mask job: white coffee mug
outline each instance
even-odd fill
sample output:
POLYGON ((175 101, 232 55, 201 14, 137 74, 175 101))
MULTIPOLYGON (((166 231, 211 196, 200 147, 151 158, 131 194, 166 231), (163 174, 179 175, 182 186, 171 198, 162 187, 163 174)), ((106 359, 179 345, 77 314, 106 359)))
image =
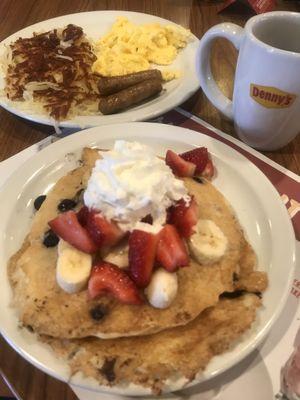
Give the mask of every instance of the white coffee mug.
POLYGON ((216 108, 229 118, 234 120, 235 128, 239 137, 250 146, 263 150, 273 150, 281 148, 293 139, 300 131, 300 13, 282 11, 266 13, 251 18, 246 24, 244 29, 232 23, 223 23, 213 27, 205 33, 201 40, 196 59, 198 74, 203 91, 216 108), (234 83, 233 102, 224 96, 218 87, 212 75, 210 67, 210 53, 213 40, 221 36, 232 42, 239 51, 234 83))

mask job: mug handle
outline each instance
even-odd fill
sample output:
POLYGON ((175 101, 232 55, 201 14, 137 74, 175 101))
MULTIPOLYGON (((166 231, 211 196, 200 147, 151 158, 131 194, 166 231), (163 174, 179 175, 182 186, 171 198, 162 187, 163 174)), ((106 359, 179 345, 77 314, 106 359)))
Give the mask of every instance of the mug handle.
POLYGON ((232 101, 227 98, 220 90, 213 77, 210 66, 210 59, 211 47, 213 40, 219 37, 225 38, 232 42, 236 49, 239 50, 244 34, 244 29, 235 24, 229 23, 222 23, 213 27, 206 32, 202 38, 199 45, 196 57, 196 68, 202 89, 212 104, 228 118, 233 120, 233 110, 232 101))

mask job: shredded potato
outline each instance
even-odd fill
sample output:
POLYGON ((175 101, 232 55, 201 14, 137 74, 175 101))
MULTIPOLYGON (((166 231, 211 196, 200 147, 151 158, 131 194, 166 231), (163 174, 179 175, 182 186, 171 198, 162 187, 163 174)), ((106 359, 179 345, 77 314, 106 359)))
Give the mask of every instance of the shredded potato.
POLYGON ((91 72, 91 67, 96 58, 81 28, 74 25, 69 25, 64 29, 55 29, 51 31, 34 35, 30 38, 20 38, 9 46, 7 56, 5 91, 7 98, 15 103, 20 103, 20 108, 26 109, 29 103, 31 110, 42 111, 50 117, 57 121, 77 115, 88 115, 97 113, 98 103, 97 77, 91 72))

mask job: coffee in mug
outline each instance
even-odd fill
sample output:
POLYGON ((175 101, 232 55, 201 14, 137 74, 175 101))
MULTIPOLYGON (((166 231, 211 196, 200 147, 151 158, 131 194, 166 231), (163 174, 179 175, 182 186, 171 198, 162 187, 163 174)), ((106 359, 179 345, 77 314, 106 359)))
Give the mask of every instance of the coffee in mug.
POLYGON ((292 140, 300 131, 300 13, 280 11, 258 15, 250 19, 243 28, 231 23, 223 23, 213 27, 205 33, 201 40, 197 55, 197 71, 203 91, 211 102, 227 117, 233 120, 238 135, 244 142, 253 147, 263 150, 273 150, 281 148, 292 140), (230 40, 239 51, 234 83, 233 102, 223 95, 213 78, 210 67, 210 52, 213 39, 220 37, 230 40))

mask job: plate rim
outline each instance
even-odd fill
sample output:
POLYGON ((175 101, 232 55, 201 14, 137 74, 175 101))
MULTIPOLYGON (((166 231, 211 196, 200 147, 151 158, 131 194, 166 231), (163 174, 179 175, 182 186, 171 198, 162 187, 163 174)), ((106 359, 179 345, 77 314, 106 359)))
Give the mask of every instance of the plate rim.
MULTIPOLYGON (((226 149, 226 153, 233 154, 239 159, 245 161, 250 168, 264 180, 264 184, 272 191, 281 210, 285 215, 286 224, 285 228, 288 227, 288 233, 293 240, 289 240, 291 263, 284 294, 281 298, 279 305, 273 313, 267 324, 259 332, 256 336, 256 340, 251 342, 247 347, 242 350, 237 357, 234 357, 227 367, 223 367, 209 376, 189 383, 184 387, 189 387, 215 377, 221 373, 226 371, 237 364, 256 348, 260 344, 276 321, 279 317, 286 303, 295 267, 295 261, 296 243, 293 228, 286 209, 281 201, 280 196, 272 184, 260 170, 249 160, 245 156, 226 144, 216 139, 188 128, 162 124, 145 122, 126 123, 120 124, 108 125, 103 128, 109 131, 120 128, 126 132, 125 139, 130 139, 130 126, 134 125, 140 127, 144 125, 148 127, 151 126, 157 131, 161 128, 165 131, 162 136, 179 143, 190 146, 194 146, 191 139, 185 134, 178 138, 172 135, 172 130, 177 130, 195 135, 200 142, 202 137, 204 136, 214 143, 217 142, 221 147, 226 149), (169 129, 171 133, 164 133, 168 131, 169 129)), ((5 189, 16 176, 21 168, 25 166, 29 166, 33 158, 43 158, 43 155, 52 150, 60 148, 62 153, 68 152, 68 145, 79 150, 85 145, 89 145, 93 142, 101 143, 102 137, 95 138, 97 131, 100 127, 95 127, 68 136, 56 142, 51 144, 34 155, 16 169, 0 189, 0 199, 5 189), (77 143, 75 139, 80 137, 85 143, 77 143)), ((66 380, 52 373, 40 362, 34 359, 11 341, 4 333, 1 325, 0 331, 9 344, 23 357, 28 361, 42 370, 46 373, 66 382, 66 380)), ((99 392, 115 393, 124 394, 125 389, 126 395, 141 395, 150 394, 144 389, 138 394, 135 388, 133 392, 124 388, 112 390, 104 386, 97 386, 99 392)), ((71 379, 71 383, 80 387, 92 389, 90 386, 82 385, 81 381, 71 379)), ((141 141, 149 138, 149 134, 141 135, 141 141)))
MULTIPOLYGON (((135 107, 124 112, 108 115, 77 116, 71 119, 62 121, 56 124, 52 119, 42 115, 27 112, 17 107, 11 106, 4 95, 0 95, 0 107, 15 115, 31 122, 38 123, 48 126, 56 126, 60 128, 87 129, 92 127, 118 123, 135 122, 144 121, 155 118, 185 102, 189 98, 198 90, 200 89, 201 85, 196 72, 196 62, 195 55, 200 42, 199 38, 191 32, 194 41, 189 44, 194 45, 194 63, 193 74, 186 75, 178 81, 178 86, 170 94, 171 98, 160 99, 155 105, 153 110, 151 104, 136 111, 135 107), (90 118, 99 118, 100 122, 88 122, 90 118), (159 107, 161 102, 165 103, 163 108, 159 107), (177 91, 180 93, 180 100, 178 101, 177 91), (182 90, 178 90, 183 86, 182 90)), ((93 15, 97 14, 102 15, 110 15, 115 14, 115 17, 123 15, 128 17, 141 15, 153 18, 153 20, 158 20, 165 24, 167 23, 177 26, 182 26, 172 21, 152 14, 132 11, 118 10, 94 10, 67 14, 40 21, 25 27, 3 39, 0 43, 0 50, 4 45, 8 44, 17 37, 28 30, 43 29, 39 26, 48 23, 55 23, 55 21, 62 21, 73 16, 93 15)), ((5 78, 0 69, 0 78, 5 78)), ((172 64, 168 67, 172 68, 172 64)))

